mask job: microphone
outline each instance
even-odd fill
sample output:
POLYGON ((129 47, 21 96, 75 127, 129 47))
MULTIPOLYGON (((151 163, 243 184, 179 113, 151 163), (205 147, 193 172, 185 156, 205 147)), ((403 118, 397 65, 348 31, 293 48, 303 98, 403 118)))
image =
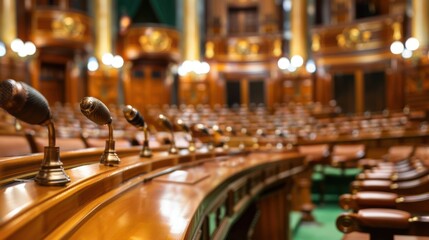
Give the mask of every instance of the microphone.
POLYGON ((169 154, 178 154, 178 150, 175 144, 174 131, 173 126, 168 118, 162 114, 160 114, 159 117, 158 117, 163 126, 169 130, 171 134, 171 142, 169 150, 169 154))
POLYGON ((195 152, 196 150, 195 141, 193 135, 191 133, 189 126, 184 123, 182 119, 177 119, 177 121, 176 122, 179 127, 189 135, 191 139, 190 139, 188 148, 189 152, 195 152))
POLYGON ((140 157, 143 157, 148 158, 152 156, 152 152, 150 148, 149 147, 149 142, 148 138, 147 125, 144 120, 144 119, 141 115, 138 110, 134 108, 130 105, 128 105, 124 107, 123 112, 125 118, 128 122, 134 126, 139 129, 143 129, 144 135, 143 147, 140 153, 140 157))
POLYGON ((62 162, 60 160, 59 147, 56 147, 55 129, 49 105, 45 97, 36 90, 22 82, 18 82, 11 79, 0 82, 0 106, 17 119, 18 119, 29 124, 47 125, 48 131, 49 145, 44 148, 44 158, 38 173, 35 178, 35 181, 39 184, 49 186, 64 185, 71 181, 70 180, 69 176, 65 173, 62 162))
POLYGON ((210 151, 214 149, 213 140, 213 139, 210 133, 208 128, 203 124, 200 123, 195 125, 195 129, 200 132, 209 137, 210 137, 210 141, 208 142, 208 146, 207 146, 210 151))
POLYGON ((223 147, 225 150, 229 149, 229 142, 230 142, 233 135, 235 135, 235 131, 232 126, 226 126, 225 130, 227 134, 226 133, 226 137, 227 135, 226 140, 223 146, 223 147))
POLYGON ((283 130, 278 128, 275 131, 275 135, 281 140, 276 144, 276 148, 279 149, 283 149, 284 145, 283 141, 284 135, 285 137, 283 130))
POLYGON ((96 98, 92 97, 84 97, 80 103, 80 107, 82 114, 92 121, 98 125, 108 125, 109 131, 109 137, 106 143, 104 152, 100 158, 100 163, 101 163, 107 166, 112 166, 117 165, 121 162, 115 150, 115 142, 113 138, 113 133, 112 118, 109 109, 101 101, 96 98))
POLYGON ((244 138, 248 135, 248 131, 247 129, 243 127, 240 131, 242 136, 240 138, 239 149, 244 150, 246 146, 244 140, 245 140, 244 138))
POLYGON ((13 116, 21 120, 30 124, 35 124, 42 125, 43 123, 48 121, 52 118, 48 102, 44 96, 34 89, 26 84, 22 82, 18 82, 11 79, 0 82, 0 106, 13 116))

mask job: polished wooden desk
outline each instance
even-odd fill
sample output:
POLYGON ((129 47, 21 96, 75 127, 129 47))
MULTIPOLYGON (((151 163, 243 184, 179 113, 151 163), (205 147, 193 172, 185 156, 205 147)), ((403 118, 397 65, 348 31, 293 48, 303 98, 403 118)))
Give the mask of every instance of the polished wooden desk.
MULTIPOLYGON (((292 177, 303 170, 303 156, 297 153, 243 153, 232 156, 213 157, 218 153, 206 153, 190 154, 174 156, 158 153, 151 159, 142 159, 136 156, 123 157, 119 166, 109 167, 95 163, 70 168, 65 171, 72 178, 70 183, 63 187, 47 187, 39 186, 32 180, 4 186, 0 189, 0 234, 2 238, 19 239, 58 239, 63 238, 86 239, 224 239, 229 233, 236 234, 241 230, 242 216, 249 213, 249 209, 253 209, 253 219, 260 224, 251 223, 246 234, 253 231, 255 238, 261 236, 280 239, 288 239, 288 212, 290 208, 288 201, 293 181, 292 177)), ((226 155, 220 151, 218 155, 226 155)))
MULTIPOLYGON (((0 158, 0 186, 6 184, 11 183, 20 179, 25 179, 36 175, 44 157, 43 153, 30 154, 32 155, 0 158)), ((74 151, 60 151, 60 159, 63 164, 65 169, 72 168, 81 165, 98 162, 100 157, 104 150, 104 148, 90 148, 74 151)), ((140 145, 135 147, 121 148, 115 149, 120 157, 124 157, 132 155, 137 155, 141 149, 140 145)))

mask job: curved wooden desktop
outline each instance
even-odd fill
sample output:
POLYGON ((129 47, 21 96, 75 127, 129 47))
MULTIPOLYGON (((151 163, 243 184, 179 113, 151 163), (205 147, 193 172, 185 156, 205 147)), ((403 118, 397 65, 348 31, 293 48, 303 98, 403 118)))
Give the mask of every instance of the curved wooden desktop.
POLYGON ((294 175, 299 174, 304 168, 302 155, 293 152, 285 153, 267 153, 261 152, 228 154, 223 152, 211 153, 183 154, 176 156, 170 156, 158 151, 152 159, 143 159, 136 156, 122 157, 119 167, 109 167, 95 163, 70 168, 66 170, 72 181, 64 187, 41 187, 31 180, 7 185, 0 189, 0 233, 2 237, 12 239, 61 239, 65 238, 82 239, 221 239, 227 238, 238 239, 242 236, 252 235, 256 238, 277 239, 289 239, 288 223, 289 199, 294 175))

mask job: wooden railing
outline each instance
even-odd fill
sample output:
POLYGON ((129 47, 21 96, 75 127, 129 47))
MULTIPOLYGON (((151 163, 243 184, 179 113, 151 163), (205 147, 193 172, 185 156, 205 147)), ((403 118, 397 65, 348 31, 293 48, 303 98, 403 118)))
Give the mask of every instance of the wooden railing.
POLYGON ((227 61, 255 61, 268 60, 279 57, 282 53, 282 42, 280 34, 268 34, 263 36, 255 35, 256 36, 234 37, 219 37, 208 39, 206 43, 206 58, 227 61))
POLYGON ((368 51, 375 50, 388 51, 387 47, 395 40, 400 40, 404 37, 402 27, 403 21, 404 21, 402 16, 379 16, 381 17, 371 18, 349 24, 341 24, 329 26, 315 27, 312 31, 312 48, 313 52, 316 56, 321 55, 321 56, 358 51, 368 51))
MULTIPOLYGON (((151 159, 142 159, 137 156, 122 157, 120 166, 110 167, 97 163, 93 163, 67 169, 66 173, 70 176, 71 182, 65 187, 52 187, 40 186, 31 180, 2 187, 0 191, 0 230, 2 237, 16 239, 53 238, 87 238, 91 239, 104 238, 108 239, 137 237, 146 239, 223 239, 229 232, 240 233, 267 231, 266 226, 255 224, 250 225, 245 229, 238 225, 242 216, 255 204, 265 205, 272 202, 259 201, 259 197, 278 191, 290 193, 292 177, 303 170, 303 156, 294 152, 272 153, 237 153, 228 156, 214 157, 225 152, 211 153, 204 153, 169 156, 159 152, 151 159)), ((285 200, 280 207, 285 210, 276 224, 277 219, 272 219, 270 234, 274 232, 280 233, 276 239, 289 239, 288 231, 284 229, 287 225, 279 225, 287 222, 289 207, 287 199, 281 194, 285 200)), ((271 209, 275 213, 261 212, 252 215, 257 223, 258 216, 276 216, 277 209, 271 209)), ((77 159, 89 154, 82 152, 82 156, 76 153, 77 159)), ((98 155, 99 151, 94 151, 92 155, 98 155)))
POLYGON ((164 26, 158 25, 135 25, 130 28, 125 37, 124 42, 125 47, 124 51, 126 58, 130 60, 134 60, 142 57, 146 57, 155 56, 159 58, 165 58, 169 60, 175 61, 179 60, 180 53, 179 48, 179 32, 175 29, 164 26))
POLYGON ((92 38, 92 29, 91 18, 85 14, 77 11, 65 10, 46 8, 39 8, 34 10, 32 17, 31 34, 31 40, 39 47, 50 46, 65 47, 81 49, 86 49, 91 46, 92 38))

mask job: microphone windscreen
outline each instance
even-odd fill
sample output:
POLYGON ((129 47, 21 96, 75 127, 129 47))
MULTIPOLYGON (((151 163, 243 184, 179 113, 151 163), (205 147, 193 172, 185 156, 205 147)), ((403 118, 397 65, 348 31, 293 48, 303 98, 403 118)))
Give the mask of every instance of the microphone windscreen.
POLYGON ((210 135, 210 133, 206 126, 202 124, 197 124, 196 127, 196 129, 206 135, 210 135))
POLYGON ((123 110, 124 116, 127 121, 134 126, 138 128, 140 127, 144 127, 145 125, 144 119, 141 115, 138 110, 134 108, 130 105, 126 105, 123 110))
POLYGON ((51 119, 51 112, 47 101, 45 97, 39 92, 25 83, 9 79, 4 81, 0 82, 0 107, 4 108, 6 111, 18 119, 27 123, 32 124, 42 124, 47 121, 51 119))
POLYGON ((168 118, 163 115, 161 114, 160 113, 159 118, 160 120, 164 126, 166 128, 172 131, 173 129, 173 127, 169 119, 166 119, 168 118))
POLYGON ((179 119, 178 118, 177 123, 185 132, 190 132, 190 129, 188 125, 183 122, 183 120, 179 119))
POLYGON ((92 97, 86 97, 82 99, 80 103, 80 107, 82 114, 95 123, 99 125, 103 125, 108 124, 112 122, 112 118, 109 110, 106 105, 96 98, 92 97))

